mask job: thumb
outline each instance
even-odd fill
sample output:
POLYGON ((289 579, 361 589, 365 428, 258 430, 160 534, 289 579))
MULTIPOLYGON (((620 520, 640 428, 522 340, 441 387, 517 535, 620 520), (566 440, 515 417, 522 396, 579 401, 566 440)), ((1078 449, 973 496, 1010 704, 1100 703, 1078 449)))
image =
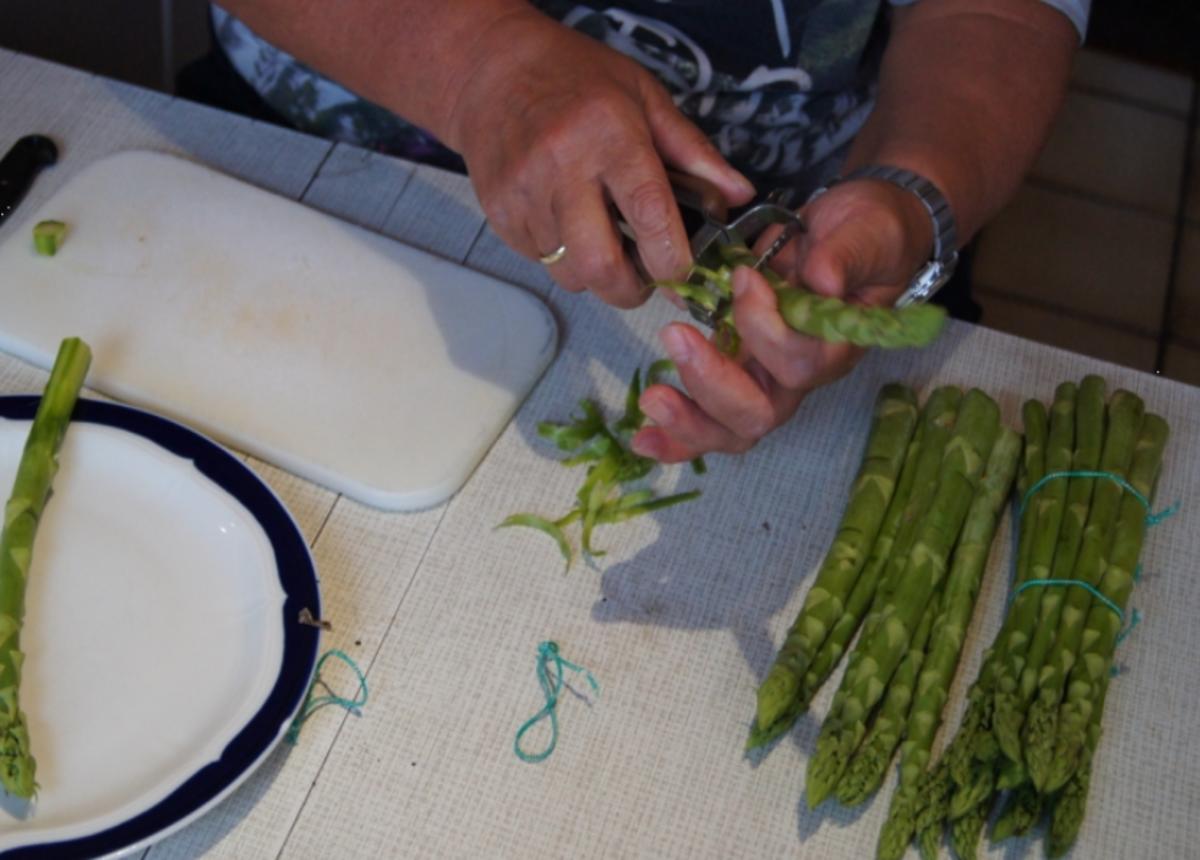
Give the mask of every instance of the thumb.
POLYGON ((851 217, 842 219, 825 230, 818 229, 810 233, 808 245, 799 264, 800 281, 819 294, 836 297, 845 297, 868 287, 891 286, 900 287, 910 279, 920 261, 911 258, 903 236, 868 218, 851 217))

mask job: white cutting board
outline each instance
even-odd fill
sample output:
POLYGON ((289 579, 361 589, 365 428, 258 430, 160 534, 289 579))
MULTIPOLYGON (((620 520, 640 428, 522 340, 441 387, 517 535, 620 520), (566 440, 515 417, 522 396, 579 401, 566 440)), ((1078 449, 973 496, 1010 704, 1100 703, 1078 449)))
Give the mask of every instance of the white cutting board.
POLYGON ((0 349, 48 368, 63 336, 81 336, 95 351, 89 385, 108 395, 173 417, 236 447, 375 507, 406 511, 437 504, 460 488, 550 362, 556 345, 556 326, 544 303, 525 291, 184 160, 144 150, 108 156, 80 172, 0 244, 0 349), (65 221, 70 232, 55 257, 38 257, 32 248, 32 225, 43 218, 65 221))

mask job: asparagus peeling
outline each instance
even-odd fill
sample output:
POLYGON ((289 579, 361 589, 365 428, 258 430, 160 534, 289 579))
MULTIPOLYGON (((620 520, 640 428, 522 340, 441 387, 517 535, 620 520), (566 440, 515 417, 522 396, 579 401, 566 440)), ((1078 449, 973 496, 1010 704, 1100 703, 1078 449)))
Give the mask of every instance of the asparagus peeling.
POLYGON ((20 644, 26 590, 36 532, 50 494, 52 482, 58 468, 58 454, 91 360, 90 348, 80 339, 72 338, 62 341, 23 450, 13 488, 5 508, 4 525, 0 540, 0 781, 9 794, 26 800, 36 793, 36 763, 32 755, 26 717, 20 706, 20 688, 24 657, 20 644))
MULTIPOLYGON (((561 463, 566 466, 588 465, 584 481, 576 495, 576 506, 556 520, 532 513, 515 513, 503 520, 496 528, 521 527, 532 528, 549 536, 556 544, 569 571, 576 555, 564 529, 578 522, 581 526, 581 550, 591 558, 605 555, 591 544, 596 526, 618 523, 698 498, 701 491, 694 490, 661 497, 644 488, 622 492, 622 487, 645 477, 653 470, 656 461, 634 454, 628 442, 646 420, 638 404, 642 388, 641 370, 635 371, 626 395, 625 412, 610 428, 600 409, 593 401, 585 399, 580 404, 581 415, 566 423, 540 422, 537 433, 571 455, 561 463)), ((674 368, 669 359, 652 363, 646 373, 646 385, 652 384, 674 368)), ((703 459, 692 461, 692 468, 699 475, 705 471, 703 459)))

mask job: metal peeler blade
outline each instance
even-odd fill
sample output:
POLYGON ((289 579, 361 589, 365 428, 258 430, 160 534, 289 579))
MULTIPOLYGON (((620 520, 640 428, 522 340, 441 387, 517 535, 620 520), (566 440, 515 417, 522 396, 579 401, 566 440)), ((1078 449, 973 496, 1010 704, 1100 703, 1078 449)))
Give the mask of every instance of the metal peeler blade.
MULTIPOLYGON (((759 271, 793 239, 806 229, 803 221, 796 212, 778 203, 766 202, 754 206, 727 225, 710 218, 693 237, 691 247, 696 266, 712 270, 720 269, 728 261, 723 249, 739 246, 750 247, 763 231, 772 225, 781 224, 784 229, 752 266, 759 271)), ((710 310, 691 300, 684 301, 694 319, 714 329, 728 310, 729 299, 722 299, 715 309, 710 310)), ((699 272, 692 277, 704 277, 699 272)))

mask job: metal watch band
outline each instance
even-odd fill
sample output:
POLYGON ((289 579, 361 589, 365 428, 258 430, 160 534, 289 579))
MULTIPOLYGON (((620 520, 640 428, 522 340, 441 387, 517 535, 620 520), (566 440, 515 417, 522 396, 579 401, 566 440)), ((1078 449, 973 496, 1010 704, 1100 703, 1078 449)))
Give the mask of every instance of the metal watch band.
POLYGON ((933 250, 931 260, 919 270, 905 292, 896 303, 897 307, 926 301, 950 279, 957 262, 957 234, 955 218, 946 198, 930 180, 910 170, 888 165, 867 165, 835 179, 811 195, 809 202, 834 185, 861 178, 877 179, 891 183, 915 195, 929 214, 933 224, 933 250))

